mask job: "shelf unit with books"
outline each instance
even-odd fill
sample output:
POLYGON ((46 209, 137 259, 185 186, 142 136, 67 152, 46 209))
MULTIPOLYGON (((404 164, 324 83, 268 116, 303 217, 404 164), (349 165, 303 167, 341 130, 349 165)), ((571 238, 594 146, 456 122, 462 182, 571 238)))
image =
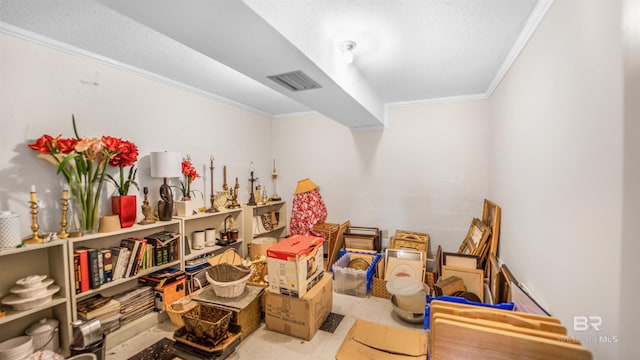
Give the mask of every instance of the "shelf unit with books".
POLYGON ((64 325, 71 322, 71 314, 69 298, 70 294, 67 251, 67 242, 63 240, 55 240, 41 244, 31 244, 20 248, 0 249, 0 272, 5 275, 0 278, 0 292, 3 298, 10 293, 10 289, 16 285, 16 281, 29 275, 45 275, 54 280, 54 284, 60 287, 59 291, 53 295, 52 300, 46 303, 27 310, 15 310, 4 304, 1 309, 6 310, 5 316, 0 317, 0 342, 18 336, 24 335, 26 329, 32 324, 43 318, 53 318, 59 322, 59 335, 60 344, 63 354, 69 354, 68 348, 71 341, 71 328, 64 325))
MULTIPOLYGON (((182 222, 175 219, 167 221, 161 221, 151 224, 143 225, 135 224, 131 227, 118 230, 113 232, 89 234, 81 237, 67 239, 69 245, 67 249, 68 263, 68 286, 71 320, 77 320, 77 303, 90 297, 99 294, 103 296, 113 296, 134 288, 138 285, 138 277, 169 267, 183 268, 181 235, 182 231, 182 222), (135 263, 132 268, 123 270, 126 274, 121 278, 102 283, 98 286, 94 283, 94 288, 87 289, 80 286, 82 292, 76 293, 76 275, 74 261, 75 253, 87 249, 104 250, 123 247, 123 240, 130 239, 142 239, 163 231, 168 231, 178 234, 175 241, 175 259, 161 265, 153 266, 135 271, 135 263)), ((106 347, 109 348, 136 334, 142 329, 152 326, 166 319, 166 314, 154 312, 143 316, 106 335, 106 347)), ((89 280, 88 276, 80 274, 80 280, 89 280)), ((114 264, 112 263, 112 274, 114 269, 114 264)), ((96 273, 94 269, 89 275, 96 273)), ((70 320, 65 323, 70 324, 70 320)))
POLYGON ((279 240, 288 236, 288 222, 286 201, 281 200, 277 201, 270 201, 265 204, 261 204, 253 206, 249 205, 243 205, 244 213, 244 221, 245 247, 250 246, 254 239, 260 237, 273 237, 279 240), (277 223, 273 221, 273 217, 277 219, 277 223), (266 218, 264 223, 262 217, 266 218))

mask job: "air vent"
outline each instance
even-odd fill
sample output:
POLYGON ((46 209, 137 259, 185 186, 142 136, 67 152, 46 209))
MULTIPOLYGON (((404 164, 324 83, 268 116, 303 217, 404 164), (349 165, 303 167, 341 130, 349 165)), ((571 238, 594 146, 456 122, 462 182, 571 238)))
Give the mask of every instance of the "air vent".
POLYGON ((268 78, 290 90, 295 92, 300 91, 321 88, 322 86, 303 72, 299 70, 291 72, 277 75, 268 76, 268 78))

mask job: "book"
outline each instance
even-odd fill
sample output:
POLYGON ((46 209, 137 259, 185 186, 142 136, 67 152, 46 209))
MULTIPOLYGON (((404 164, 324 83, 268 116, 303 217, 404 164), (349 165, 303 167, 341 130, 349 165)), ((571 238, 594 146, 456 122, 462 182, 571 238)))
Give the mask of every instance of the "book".
POLYGON ((172 242, 180 237, 179 233, 168 231, 162 231, 155 233, 145 237, 146 240, 156 246, 165 246, 172 242))
POLYGON ((88 291, 90 288, 89 269, 88 248, 79 248, 74 250, 74 254, 78 254, 79 260, 79 271, 80 283, 79 285, 80 289, 80 293, 88 291))
POLYGON ((140 242, 136 241, 132 239, 122 239, 120 245, 120 246, 128 249, 130 253, 128 258, 128 262, 123 275, 123 278, 129 277, 137 259, 136 255, 139 248, 140 242))
POLYGON ((111 250, 112 249, 103 249, 101 251, 103 259, 104 278, 104 282, 109 282, 113 280, 113 262, 112 264, 113 258, 111 250))
POLYGON ((135 241, 138 242, 138 248, 136 255, 136 259, 134 263, 134 265, 129 276, 133 276, 137 274, 140 270, 141 265, 143 261, 144 254, 146 249, 146 239, 142 238, 134 238, 135 241))
POLYGON ((100 285, 104 284, 105 281, 104 276, 104 269, 103 254, 101 250, 98 250, 97 253, 98 267, 99 279, 99 283, 100 285))
POLYGON ((74 282, 74 286, 75 292, 76 294, 80 293, 80 276, 81 278, 80 271, 80 256, 79 254, 74 252, 73 256, 73 260, 74 282))
POLYGON ((120 302, 110 297, 104 297, 99 294, 88 299, 78 302, 77 307, 77 311, 78 317, 86 320, 95 318, 102 319, 107 318, 119 313, 121 305, 120 302))
POLYGON ((89 269, 88 267, 89 277, 89 285, 90 289, 96 289, 100 287, 100 280, 98 258, 98 250, 91 248, 87 248, 89 269))
POLYGON ((119 266, 118 273, 118 278, 121 279, 125 277, 125 273, 127 269, 129 261, 131 254, 130 250, 127 248, 121 248, 121 257, 118 266, 119 266))

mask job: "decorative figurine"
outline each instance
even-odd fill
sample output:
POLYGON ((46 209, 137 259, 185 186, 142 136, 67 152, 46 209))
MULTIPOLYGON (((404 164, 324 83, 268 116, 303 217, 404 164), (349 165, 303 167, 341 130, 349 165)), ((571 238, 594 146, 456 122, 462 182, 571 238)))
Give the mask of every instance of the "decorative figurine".
POLYGON ((143 220, 138 223, 141 225, 143 225, 155 223, 156 221, 154 218, 152 210, 153 210, 149 203, 148 198, 148 187, 144 187, 143 189, 144 197, 143 203, 141 207, 144 218, 143 220))

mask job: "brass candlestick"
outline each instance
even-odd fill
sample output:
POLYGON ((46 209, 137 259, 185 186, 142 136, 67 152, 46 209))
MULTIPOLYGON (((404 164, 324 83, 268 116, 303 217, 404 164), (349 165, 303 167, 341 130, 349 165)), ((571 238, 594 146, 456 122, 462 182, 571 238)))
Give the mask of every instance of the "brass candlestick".
POLYGON ((273 194, 271 198, 272 201, 280 201, 281 199, 279 195, 277 193, 277 179, 278 175, 275 160, 274 158, 273 163, 272 175, 273 187, 273 194))
POLYGON ((254 177, 254 171, 251 171, 250 174, 249 182, 251 183, 250 188, 250 196, 247 205, 252 206, 253 206, 257 205, 255 196, 254 191, 254 183, 259 179, 254 177))
POLYGON ((61 204, 62 212, 61 223, 60 221, 61 228, 59 232, 57 234, 58 238, 64 239, 65 238, 69 237, 69 235, 66 231, 67 223, 68 200, 68 190, 64 189, 66 190, 63 190, 61 204))
POLYGON ((29 200, 31 210, 32 222, 31 228, 32 232, 32 236, 24 240, 23 239, 23 244, 37 244, 44 243, 44 239, 39 233, 39 227, 37 218, 38 210, 38 206, 37 202, 35 188, 34 190, 32 186, 32 190, 30 193, 30 202, 29 200))
POLYGON ((210 197, 211 207, 205 212, 209 213, 213 213, 218 212, 218 211, 215 206, 215 195, 214 191, 213 174, 214 167, 213 165, 214 157, 213 154, 210 158, 210 175, 211 181, 210 179, 211 187, 211 192, 210 197))
POLYGON ((228 206, 227 204, 227 208, 235 208, 240 207, 240 205, 237 200, 238 196, 239 188, 238 177, 236 177, 236 182, 233 188, 234 189, 229 189, 230 200, 228 206))

